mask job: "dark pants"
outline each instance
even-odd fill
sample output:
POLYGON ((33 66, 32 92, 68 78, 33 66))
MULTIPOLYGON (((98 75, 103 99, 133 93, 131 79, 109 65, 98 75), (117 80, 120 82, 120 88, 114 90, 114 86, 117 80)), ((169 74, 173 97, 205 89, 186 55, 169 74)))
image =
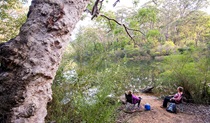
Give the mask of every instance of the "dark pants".
POLYGON ((174 96, 166 96, 164 99, 163 103, 163 107, 167 107, 167 103, 170 102, 176 103, 175 102, 174 100, 169 100, 174 96))
MULTIPOLYGON (((140 106, 141 98, 140 96, 139 99, 137 103, 138 103, 138 108, 140 106)), ((135 104, 134 103, 134 105, 135 105, 135 104)))

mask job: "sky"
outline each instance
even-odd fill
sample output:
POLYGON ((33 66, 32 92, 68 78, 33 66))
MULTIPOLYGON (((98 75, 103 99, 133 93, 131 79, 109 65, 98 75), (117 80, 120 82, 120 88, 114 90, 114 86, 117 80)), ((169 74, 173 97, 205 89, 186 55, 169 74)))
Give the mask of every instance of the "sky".
MULTIPOLYGON (((108 3, 105 2, 106 0, 104 2, 104 4, 107 10, 113 10, 113 11, 117 9, 115 8, 129 7, 133 7, 132 0, 119 0, 121 1, 117 3, 116 7, 113 7, 113 5, 116 0, 108 0, 108 3)), ((146 2, 150 0, 139 0, 139 4, 140 6, 144 4, 146 2)), ((210 14, 210 6, 206 9, 203 10, 210 14)), ((31 3, 31 0, 28 0, 28 7, 31 3)))
MULTIPOLYGON (((119 1, 115 7, 113 7, 113 5, 116 0, 108 0, 108 2, 107 4, 104 0, 104 5, 107 10, 111 10, 114 11, 117 9, 115 8, 129 7, 133 7, 132 0, 120 0, 120 3, 119 1)), ((144 4, 146 2, 150 0, 139 0, 139 4, 140 6, 144 4)), ((209 14, 210 14, 210 6, 206 9, 202 9, 205 11, 209 14)), ((28 0, 28 4, 26 5, 30 6, 31 2, 31 0, 28 0)))

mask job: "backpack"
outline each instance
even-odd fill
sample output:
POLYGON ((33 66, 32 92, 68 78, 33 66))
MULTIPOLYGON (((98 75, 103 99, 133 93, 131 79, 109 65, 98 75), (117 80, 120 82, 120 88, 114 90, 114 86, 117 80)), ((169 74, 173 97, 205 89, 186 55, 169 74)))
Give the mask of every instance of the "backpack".
POLYGON ((176 104, 174 103, 170 103, 168 107, 167 106, 166 111, 173 113, 177 113, 176 108, 176 104))

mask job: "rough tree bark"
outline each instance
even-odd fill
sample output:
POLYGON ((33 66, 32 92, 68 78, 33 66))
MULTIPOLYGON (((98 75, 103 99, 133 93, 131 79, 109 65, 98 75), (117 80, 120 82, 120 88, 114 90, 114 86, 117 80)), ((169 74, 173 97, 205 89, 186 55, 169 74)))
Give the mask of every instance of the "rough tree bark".
POLYGON ((59 65, 62 56, 62 52, 69 41, 70 36, 70 32, 74 29, 75 25, 79 19, 89 0, 33 0, 28 14, 28 18, 25 24, 21 27, 19 35, 13 39, 4 44, 0 44, 0 123, 44 123, 44 119, 47 113, 46 107, 48 102, 52 100, 52 96, 51 85, 59 65))

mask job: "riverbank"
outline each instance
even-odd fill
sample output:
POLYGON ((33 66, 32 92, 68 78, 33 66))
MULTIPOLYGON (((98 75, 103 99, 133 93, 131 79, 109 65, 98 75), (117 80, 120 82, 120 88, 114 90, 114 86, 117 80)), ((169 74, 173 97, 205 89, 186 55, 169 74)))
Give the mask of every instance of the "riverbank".
MULTIPOLYGON (((165 109, 159 107, 162 105, 162 99, 152 95, 143 94, 139 94, 142 98, 140 110, 142 111, 138 112, 130 113, 124 113, 125 105, 120 106, 116 123, 161 123, 178 123, 176 122, 183 123, 209 123, 210 121, 210 106, 208 105, 201 105, 189 103, 185 103, 181 105, 180 105, 182 109, 182 112, 179 111, 177 114, 167 112, 165 109), (146 111, 144 110, 144 106, 147 102, 148 103, 151 105, 151 109, 150 111, 146 111)), ((124 96, 121 96, 120 100, 124 100, 124 96)))

